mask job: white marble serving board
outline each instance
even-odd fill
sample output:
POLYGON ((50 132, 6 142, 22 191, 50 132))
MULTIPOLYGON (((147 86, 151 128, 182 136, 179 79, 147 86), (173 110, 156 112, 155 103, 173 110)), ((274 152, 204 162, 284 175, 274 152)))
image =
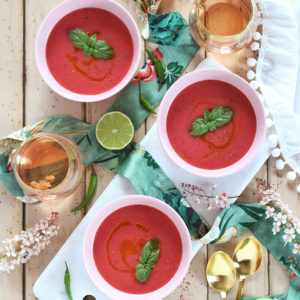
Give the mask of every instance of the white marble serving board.
MULTIPOLYGON (((74 300, 80 300, 87 295, 92 295, 98 300, 108 300, 109 298, 102 294, 94 285, 89 278, 84 266, 82 256, 82 244, 85 228, 95 213, 104 205, 115 198, 136 193, 133 187, 129 181, 120 175, 116 175, 108 186, 62 247, 37 280, 34 286, 33 290, 36 297, 41 300, 68 300, 63 280, 65 269, 64 261, 66 261, 70 270, 71 278, 72 295, 74 300)), ((221 178, 215 180, 196 177, 187 173, 174 164, 168 157, 162 148, 158 136, 156 123, 144 138, 141 143, 151 154, 175 185, 179 188, 182 182, 204 186, 211 184, 216 184, 219 191, 225 191, 231 195, 240 195, 250 182, 269 156, 270 147, 266 138, 263 146, 252 164, 235 174, 227 177, 221 178)), ((198 206, 197 210, 201 217, 208 225, 212 224, 219 212, 219 210, 207 211, 204 206, 198 206)), ((205 59, 197 68, 223 68, 221 65, 210 59, 205 59)), ((193 257, 202 246, 200 242, 193 241, 193 257)))

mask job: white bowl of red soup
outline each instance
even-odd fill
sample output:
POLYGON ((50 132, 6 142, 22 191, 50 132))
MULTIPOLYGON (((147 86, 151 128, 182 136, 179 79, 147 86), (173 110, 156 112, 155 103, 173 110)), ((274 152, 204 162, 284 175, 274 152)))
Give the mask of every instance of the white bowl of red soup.
POLYGON ((131 195, 114 200, 97 212, 88 225, 85 234, 83 244, 83 256, 85 267, 92 281, 98 289, 111 298, 119 300, 136 299, 150 300, 161 299, 171 293, 182 281, 188 270, 191 257, 191 239, 187 228, 184 222, 175 210, 162 201, 151 197, 138 195, 131 195), (150 267, 146 270, 147 263, 150 267))
POLYGON ((35 48, 35 58, 40 73, 50 88, 63 97, 80 102, 92 102, 106 99, 116 94, 127 85, 134 75, 138 67, 141 53, 141 41, 138 27, 129 12, 116 2, 107 0, 69 0, 62 3, 52 10, 42 23, 36 37, 35 48))
POLYGON ((158 118, 158 131, 161 143, 169 157, 180 167, 188 172, 201 177, 223 177, 234 173, 244 168, 252 162, 261 147, 265 138, 266 130, 264 108, 258 95, 244 79, 226 70, 210 69, 200 69, 187 74, 174 83, 165 95, 160 106, 158 118))

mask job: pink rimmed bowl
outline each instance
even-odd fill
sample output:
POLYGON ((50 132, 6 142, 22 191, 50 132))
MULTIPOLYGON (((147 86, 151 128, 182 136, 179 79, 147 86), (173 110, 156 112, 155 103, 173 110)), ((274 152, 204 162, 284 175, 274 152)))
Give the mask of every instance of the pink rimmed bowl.
POLYGON ((231 72, 225 70, 215 69, 200 69, 187 74, 182 77, 174 83, 165 95, 161 103, 158 115, 158 132, 161 143, 165 151, 174 163, 187 172, 200 177, 213 178, 224 177, 237 172, 249 165, 254 160, 264 141, 266 133, 266 125, 264 108, 259 97, 252 87, 245 80, 231 72), (192 84, 207 80, 213 80, 222 81, 235 87, 247 97, 253 108, 255 113, 257 124, 255 137, 251 146, 245 155, 235 163, 227 167, 219 169, 204 169, 191 165, 180 157, 173 148, 170 142, 167 132, 167 119, 168 113, 173 101, 179 93, 192 84))
POLYGON ((131 195, 116 199, 100 209, 94 216, 88 225, 86 229, 83 241, 83 246, 82 250, 84 263, 87 273, 92 281, 99 290, 109 297, 116 300, 152 300, 161 299, 165 297, 175 290, 177 286, 181 283, 187 272, 190 264, 192 247, 189 232, 183 220, 175 210, 162 201, 149 196, 137 195, 131 195), (110 285, 102 276, 99 272, 96 266, 93 255, 93 246, 96 233, 99 227, 102 223, 110 214, 119 209, 131 205, 143 205, 152 207, 160 211, 166 215, 172 220, 180 235, 182 243, 182 255, 179 267, 173 277, 162 287, 149 293, 143 294, 130 294, 119 290, 110 285))
POLYGON ((139 30, 135 21, 128 11, 119 4, 111 0, 67 0, 58 5, 49 13, 40 26, 35 42, 35 58, 38 69, 43 79, 50 88, 58 94, 65 98, 80 102, 93 102, 103 100, 113 96, 123 89, 130 81, 134 76, 138 68, 141 54, 141 40, 139 30), (73 92, 65 88, 57 82, 51 73, 48 67, 46 57, 46 49, 48 38, 52 30, 57 23, 59 21, 66 15, 76 10, 90 7, 100 8, 108 11, 118 17, 127 26, 132 38, 134 49, 132 62, 128 72, 122 80, 115 86, 111 89, 102 93, 94 95, 86 95, 73 92))

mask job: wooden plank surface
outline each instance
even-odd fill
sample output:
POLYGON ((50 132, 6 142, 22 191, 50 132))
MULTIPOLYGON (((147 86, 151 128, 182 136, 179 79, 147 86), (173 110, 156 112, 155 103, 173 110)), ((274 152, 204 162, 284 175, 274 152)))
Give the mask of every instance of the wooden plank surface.
MULTIPOLYGON (((63 1, 60 0, 43 1, 31 0, 27 0, 25 10, 25 23, 26 27, 25 38, 25 44, 26 58, 25 62, 26 68, 25 103, 25 123, 29 124, 49 116, 60 115, 68 115, 80 119, 84 119, 84 104, 74 102, 64 99, 51 91, 42 79, 37 69, 34 58, 34 48, 35 36, 42 21, 52 8, 63 1)), ((23 217, 27 228, 33 226, 39 219, 47 217, 51 211, 58 211, 60 215, 59 222, 61 226, 59 235, 53 239, 52 243, 38 256, 32 258, 26 265, 24 277, 24 293, 25 299, 34 299, 32 288, 35 282, 45 267, 51 260, 83 217, 83 212, 77 212, 76 214, 70 213, 71 208, 81 201, 84 195, 84 181, 81 185, 74 195, 53 203, 41 202, 34 205, 26 205, 26 209, 23 217)))
MULTIPOLYGON (((1 91, 0 108, 0 136, 6 135, 12 130, 18 130, 23 124, 23 4, 22 0, 14 1, 1 1, 0 18, 0 34, 1 38, 0 45, 1 50, 0 63, 0 87, 1 91)), ((22 203, 12 197, 2 185, 0 185, 0 241, 9 237, 13 237, 14 235, 22 230, 22 203)), ((7 299, 22 300, 22 268, 18 268, 9 275, 0 272, 0 299, 7 299)))
MULTIPOLYGON (((34 39, 40 23, 50 10, 62 0, 18 0, 10 1, 0 0, 1 4, 0 17, 1 48, 0 65, 0 85, 1 89, 0 108, 0 135, 2 136, 20 127, 48 116, 58 115, 69 115, 94 124, 117 97, 101 102, 84 105, 63 99, 50 90, 42 80, 34 61, 34 39)), ((37 257, 33 257, 27 264, 23 271, 20 267, 9 275, 0 274, 0 283, 1 299, 26 300, 35 299, 32 292, 32 286, 37 278, 82 218, 85 212, 69 213, 71 207, 82 200, 88 181, 82 183, 76 194, 55 204, 43 203, 35 205, 26 205, 23 211, 21 203, 11 197, 4 187, 0 185, 1 198, 0 203, 0 240, 20 232, 23 223, 26 228, 34 225, 39 219, 48 215, 52 210, 59 211, 61 216, 60 220, 61 228, 59 235, 54 239, 52 244, 37 257)), ((219 299, 219 295, 208 288, 205 276, 205 270, 208 259, 213 252, 223 250, 230 254, 241 238, 250 234, 246 233, 240 238, 223 245, 209 246, 203 246, 192 262, 188 273, 182 284, 170 295, 166 299, 170 300, 219 299)), ((264 248, 262 265, 257 274, 251 278, 247 279, 245 286, 245 295, 252 296, 286 292, 288 285, 289 272, 271 255, 264 248)), ((287 184, 286 172, 279 173, 274 169, 275 160, 271 159, 258 173, 257 177, 262 178, 274 183, 281 193, 284 200, 293 211, 295 216, 300 217, 300 203, 293 184, 287 184)), ((201 49, 184 72, 192 71, 206 56, 213 58, 244 78, 247 70, 246 57, 253 54, 249 49, 245 49, 233 55, 217 55, 207 54, 201 49)), ((159 12, 180 11, 186 19, 192 0, 164 0, 159 12)), ((99 180, 94 200, 102 193, 113 177, 114 173, 97 165, 96 170, 99 180)), ((254 179, 239 199, 243 202, 257 202, 256 184, 254 179)), ((156 115, 151 115, 143 125, 136 132, 136 140, 140 141, 156 121, 156 115)), ((135 5, 134 1, 118 0, 118 2, 125 7, 134 15, 135 5)), ((231 290, 229 299, 233 299, 235 290, 231 290)), ((86 178, 89 178, 90 171, 88 167, 86 178)), ((87 209, 91 208, 92 202, 87 209)))

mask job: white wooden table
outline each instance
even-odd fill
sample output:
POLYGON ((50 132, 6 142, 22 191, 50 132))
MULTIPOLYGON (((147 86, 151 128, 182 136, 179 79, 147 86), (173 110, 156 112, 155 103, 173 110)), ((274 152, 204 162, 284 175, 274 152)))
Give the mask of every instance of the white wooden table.
MULTIPOLYGON (((0 0, 0 137, 25 125, 53 115, 68 115, 94 124, 115 99, 89 104, 82 104, 69 101, 62 98, 50 90, 43 81, 37 69, 34 59, 34 39, 40 23, 50 10, 62 1, 60 0, 0 0)), ((7 238, 19 233, 23 229, 33 226, 38 220, 46 216, 53 210, 59 211, 61 228, 59 234, 47 248, 37 257, 32 257, 26 265, 18 268, 9 275, 0 274, 0 300, 26 300, 35 299, 32 290, 32 286, 38 277, 70 234, 80 221, 86 212, 70 213, 70 209, 83 199, 88 182, 83 181, 80 187, 74 195, 56 204, 42 203, 34 205, 26 205, 13 198, 0 183, 0 240, 7 238)), ((176 291, 169 296, 167 300, 219 299, 219 295, 209 288, 205 276, 205 270, 208 259, 213 252, 223 250, 231 255, 235 246, 241 238, 220 246, 204 246, 192 261, 188 275, 176 291)), ((285 293, 287 291, 289 280, 289 272, 270 254, 264 248, 262 265, 256 275, 246 280, 244 294, 249 296, 285 293)), ((295 216, 300 217, 300 200, 296 193, 294 184, 287 184, 285 173, 279 173, 275 168, 275 159, 269 159, 256 176, 272 182, 281 193, 285 202, 289 204, 295 216)), ((200 50, 185 72, 191 71, 206 57, 213 57, 234 72, 244 77, 246 73, 246 54, 249 49, 245 49, 233 55, 217 56, 200 50)), ((186 19, 192 0, 163 0, 159 12, 180 11, 186 19)), ((95 199, 105 188, 113 177, 114 173, 101 167, 96 168, 99 179, 95 199)), ((256 182, 254 178, 239 201, 248 202, 257 202, 256 182)), ((136 140, 140 141, 156 120, 155 116, 151 115, 136 132, 136 140)), ((117 0, 134 15, 135 5, 134 0, 117 0)), ((234 299, 235 290, 229 294, 229 299, 234 299)), ((86 178, 91 177, 89 168, 86 172, 86 178)))

